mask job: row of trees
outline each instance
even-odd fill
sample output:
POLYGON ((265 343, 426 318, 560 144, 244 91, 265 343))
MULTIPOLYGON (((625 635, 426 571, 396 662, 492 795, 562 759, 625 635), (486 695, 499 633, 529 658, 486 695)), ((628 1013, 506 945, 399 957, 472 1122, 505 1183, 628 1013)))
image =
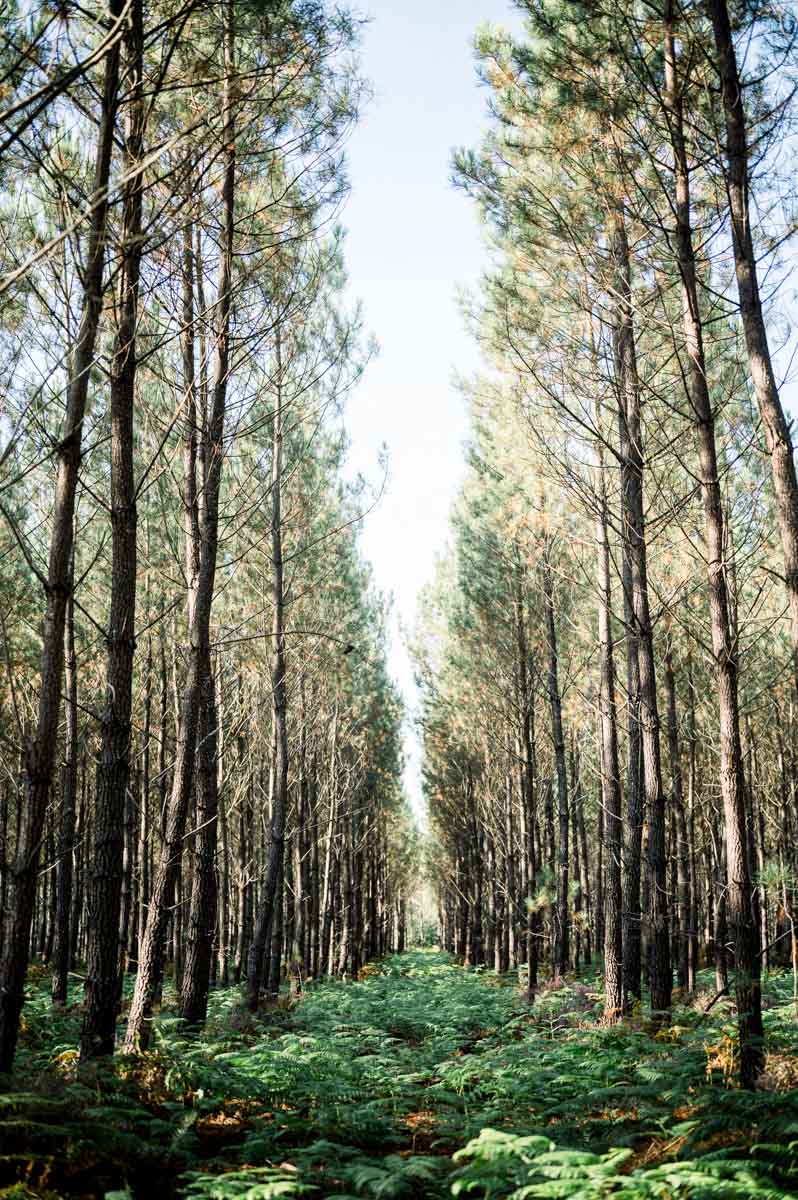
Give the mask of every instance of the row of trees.
POLYGON ((82 1059, 113 1053, 125 971, 136 972, 126 1036, 127 1049, 145 1048, 169 963, 187 1025, 203 1023, 211 980, 242 980, 251 1010, 291 963, 292 978, 358 971, 363 959, 403 940, 412 832, 399 788, 401 705, 385 668, 384 608, 358 555, 355 529, 368 498, 362 485, 344 485, 340 406, 369 358, 358 312, 346 308, 339 209, 347 187, 341 147, 364 95, 354 56, 358 27, 346 12, 311 0, 113 1, 96 15, 72 4, 12 9, 3 18, 0 167, 3 214, 0 336, 6 363, 0 414, 0 585, 2 589, 2 945, 0 949, 0 1072, 12 1068, 31 950, 53 966, 53 1003, 65 1003, 70 969, 85 979, 82 1059))
POLYGON ((444 943, 473 962, 527 962, 530 997, 546 954, 554 975, 603 952, 607 1019, 619 1019, 648 989, 654 1017, 665 1019, 675 982, 692 991, 700 964, 715 962, 719 992, 733 964, 742 1083, 752 1087, 763 1061, 761 965, 795 957, 796 702, 798 497, 790 429, 779 395, 770 343, 782 332, 764 319, 760 279, 771 298, 780 296, 779 253, 790 233, 790 180, 781 174, 792 133, 795 22, 775 6, 665 1, 651 5, 520 0, 525 37, 484 29, 476 41, 481 76, 490 89, 493 122, 480 150, 455 156, 455 181, 476 199, 483 216, 494 262, 469 310, 472 325, 493 371, 466 384, 474 431, 467 476, 453 517, 453 539, 417 634, 426 773, 444 943))

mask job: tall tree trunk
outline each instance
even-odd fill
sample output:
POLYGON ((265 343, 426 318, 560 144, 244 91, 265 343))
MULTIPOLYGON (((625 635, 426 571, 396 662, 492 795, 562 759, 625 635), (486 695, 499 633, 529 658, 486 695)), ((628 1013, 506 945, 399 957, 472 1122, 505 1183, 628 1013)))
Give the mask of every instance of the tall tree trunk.
POLYGON ((699 893, 697 867, 696 831, 695 827, 696 793, 698 781, 696 720, 695 713, 695 694, 692 665, 692 661, 688 655, 687 672, 688 712, 688 804, 690 843, 690 876, 693 882, 691 901, 691 910, 688 942, 689 946, 689 967, 690 991, 694 990, 696 977, 699 966, 699 893))
POLYGON ((511 818, 513 803, 512 745, 508 728, 507 741, 507 768, 504 793, 505 799, 503 817, 500 827, 503 839, 502 866, 502 877, 499 884, 499 920, 498 939, 500 943, 500 951, 498 957, 500 972, 506 972, 510 970, 511 936, 514 924, 514 885, 514 878, 511 863, 513 850, 512 845, 512 829, 511 818))
POLYGON ((537 886, 534 844, 535 800, 534 777, 535 768, 532 705, 529 675, 523 568, 519 559, 516 563, 516 584, 515 611, 518 672, 521 752, 519 756, 519 763, 522 827, 522 858, 526 888, 521 898, 527 907, 524 916, 527 968, 527 1002, 532 1003, 537 988, 538 976, 538 913, 531 909, 537 886))
POLYGON ((226 988, 229 984, 230 932, 230 870, 231 852, 226 801, 222 801, 221 795, 228 749, 228 734, 225 730, 225 705, 227 690, 224 686, 223 664, 219 662, 216 694, 217 707, 216 714, 218 753, 217 787, 219 794, 218 816, 219 822, 219 852, 218 879, 220 886, 220 898, 218 920, 218 972, 221 985, 226 988))
POLYGON ((137 812, 137 796, 139 784, 139 771, 135 770, 130 775, 129 786, 126 790, 121 902, 118 938, 117 995, 117 1008, 121 1006, 122 991, 125 973, 130 971, 131 961, 130 950, 132 939, 133 922, 131 918, 134 911, 137 874, 137 855, 138 845, 136 816, 137 812))
POLYGON ((570 745, 569 767, 571 784, 571 795, 570 820, 571 836, 570 843, 573 858, 572 875, 575 890, 573 899, 574 927, 572 942, 572 961, 574 970, 579 972, 581 964, 582 942, 582 918, 583 898, 578 814, 581 802, 581 788, 579 752, 572 733, 570 745))
POLYGON ((138 830, 138 869, 139 873, 136 916, 135 967, 138 970, 139 948, 146 922, 146 915, 149 898, 150 876, 149 868, 150 852, 150 801, 151 767, 152 699, 153 661, 152 637, 148 636, 147 656, 145 668, 144 695, 144 722, 142 738, 142 767, 141 771, 138 830))
MULTIPOLYGON (((218 806, 216 704, 209 643, 204 639, 198 649, 200 686, 195 777, 196 801, 196 828, 191 844, 192 852, 191 892, 186 926, 185 957, 180 982, 179 1012, 189 1027, 202 1026, 206 1016, 217 899, 216 890, 215 859, 218 806)), ((194 297, 195 281, 199 282, 200 264, 195 262, 193 223, 187 220, 183 233, 183 374, 185 382, 187 415, 184 443, 184 494, 183 499, 186 576, 189 583, 189 606, 195 608, 203 558, 203 535, 207 514, 204 486, 209 459, 203 388, 202 414, 198 415, 195 357, 194 297), (198 457, 201 461, 201 479, 197 478, 198 457)))
POLYGON ((466 770, 465 787, 465 812, 468 825, 467 852, 468 859, 467 876, 469 882, 468 891, 469 900, 467 937, 465 961, 465 966, 480 966, 484 960, 483 925, 483 890, 484 872, 482 856, 483 840, 477 813, 476 785, 470 764, 466 770))
POLYGON ((583 898, 585 927, 584 936, 584 956, 586 965, 590 965, 594 950, 593 913, 593 895, 590 884, 590 878, 586 824, 584 811, 585 807, 584 796, 580 791, 579 802, 575 818, 581 850, 581 890, 583 898))
POLYGON ((691 223, 689 170, 684 131, 682 91, 678 79, 673 7, 669 0, 665 18, 664 39, 667 107, 674 158, 675 243, 682 290, 684 337, 689 363, 689 393, 698 440, 700 480, 705 512, 709 603, 720 718, 720 781, 724 810, 728 892, 727 909, 735 944, 735 981, 740 1049, 740 1078, 743 1087, 752 1088, 763 1065, 763 1031, 757 933, 750 872, 739 719, 737 645, 732 636, 728 590, 724 560, 724 519, 715 438, 714 416, 708 390, 691 223))
POLYGON ((73 893, 69 926, 70 936, 69 960, 72 967, 78 956, 79 941, 83 919, 83 874, 84 845, 87 840, 87 828, 88 824, 86 786, 86 751, 81 755, 80 786, 78 790, 76 820, 75 824, 74 875, 73 893))
POLYGON ((182 857, 183 839, 194 777, 194 762, 199 716, 210 653, 210 620, 214 591, 218 538, 218 510, 224 451, 223 438, 230 359, 230 330, 234 233, 235 149, 234 88, 234 0, 224 0, 222 8, 224 68, 222 107, 222 156, 224 167, 222 190, 223 231, 219 257, 211 411, 203 437, 205 447, 201 529, 201 553, 196 588, 189 588, 189 664, 181 698, 172 790, 167 810, 163 842, 153 881, 147 925, 142 943, 139 968, 128 1023, 126 1047, 129 1051, 148 1048, 152 1008, 162 979, 164 940, 178 871, 182 857))
POLYGON ((563 976, 569 967, 569 910, 568 897, 569 875, 569 854, 568 787, 561 698, 558 673, 558 652, 554 608, 553 585, 548 545, 543 555, 543 583, 546 620, 546 634, 548 657, 548 690, 552 724, 552 735, 557 779, 558 823, 557 874, 553 970, 556 977, 563 976))
MULTIPOLYGON (((643 499, 643 453, 639 387, 632 308, 630 257, 623 204, 619 202, 613 207, 612 245, 616 309, 613 339, 619 401, 620 452, 622 461, 624 554, 631 588, 631 612, 626 604, 627 618, 633 621, 638 666, 635 682, 639 684, 639 727, 643 785, 649 825, 648 860, 651 887, 650 894, 651 955, 650 968, 651 1004, 654 1013, 663 1013, 670 1009, 672 983, 667 908, 667 885, 665 843, 665 806, 660 757, 660 726, 657 700, 653 635, 648 595, 647 554, 643 499)), ((637 971, 639 964, 630 962, 629 987, 637 985, 631 970, 637 971)), ((630 948, 636 955, 635 934, 629 929, 633 939, 630 948)), ((630 740, 630 776, 634 765, 630 740)), ((627 836, 637 838, 636 832, 630 829, 627 836)), ((637 914, 629 912, 630 925, 637 914)), ((636 855, 636 844, 629 849, 636 855)))
MULTIPOLYGON (((249 901, 252 889, 250 874, 250 862, 248 858, 248 831, 251 825, 252 803, 252 776, 246 786, 239 814, 238 827, 237 903, 237 913, 236 922, 237 930, 234 957, 233 982, 239 984, 242 977, 248 945, 249 923, 249 901)), ((243 750, 239 748, 239 762, 243 757, 243 750)), ((239 747, 243 745, 243 738, 239 738, 239 747)))
POLYGON ((690 926, 692 910, 689 850, 678 727, 675 677, 673 667, 671 642, 669 637, 666 645, 664 663, 664 679, 667 702, 667 721, 673 812, 676 825, 677 918, 676 931, 678 982, 681 989, 692 990, 690 955, 690 926))
POLYGON ((272 598, 273 606, 272 647, 272 715, 274 734, 274 786, 268 857, 262 899, 249 956, 247 978, 247 1004, 251 1012, 257 1011, 260 995, 264 954, 270 935, 283 857, 288 785, 287 697, 284 612, 285 600, 282 536, 283 385, 280 336, 278 328, 276 347, 276 365, 277 381, 273 422, 271 501, 272 598))
POLYGON ((599 706, 600 711, 602 804, 606 853, 604 897, 604 936, 605 1018, 615 1021, 624 1009, 623 968, 621 855, 622 827, 622 806, 618 744, 614 652, 612 630, 612 601, 604 451, 599 427, 599 439, 597 445, 599 475, 598 558, 598 588, 599 592, 598 623, 600 666, 599 706))
MULTIPOLYGON (((26 794, 5 914, 0 963, 0 1073, 10 1072, 15 1054, 29 953, 29 941, 35 901, 40 850, 56 752, 63 669, 66 606, 69 598, 75 500, 82 449, 83 426, 90 376, 102 306, 109 182, 118 101, 120 48, 115 40, 105 58, 101 114, 93 178, 93 197, 84 274, 81 319, 71 363, 63 432, 56 448, 57 473, 48 566, 37 726, 26 755, 26 794)), ((120 19, 124 6, 122 0, 111 0, 109 14, 113 21, 120 19)))
POLYGON ((304 679, 301 680, 300 691, 298 770, 299 776, 296 792, 296 819, 291 848, 292 882, 293 887, 291 910, 292 915, 290 953, 291 969, 295 979, 299 978, 298 972, 304 972, 304 955, 306 910, 305 865, 307 848, 305 842, 308 822, 307 815, 308 804, 307 757, 307 716, 304 697, 304 679))
POLYGON ((111 498, 112 567, 106 676, 106 700, 100 724, 101 743, 97 779, 93 858, 87 893, 88 953, 80 1049, 81 1061, 113 1053, 120 996, 119 949, 121 896, 123 883, 124 829, 129 783, 137 563, 137 525, 134 468, 134 414, 137 359, 136 336, 142 244, 142 164, 145 112, 143 90, 143 16, 141 0, 132 0, 125 38, 125 83, 128 96, 122 166, 127 177, 123 191, 121 306, 111 371, 111 498))
POLYGON ((345 811, 342 815, 342 827, 343 837, 341 847, 341 933, 337 956, 336 973, 342 976, 345 974, 350 956, 351 926, 352 925, 354 876, 352 844, 352 821, 349 813, 345 811))
POLYGON ((65 617, 65 713, 66 721, 58 854, 56 922, 52 982, 52 1000, 54 1005, 66 1005, 68 990, 68 971, 70 963, 72 893, 78 775, 78 727, 77 662, 75 646, 73 598, 69 596, 65 617))
POLYGON ((276 1000, 279 994, 281 975, 282 952, 284 936, 284 882, 285 860, 283 856, 280 863, 278 879, 278 886, 275 900, 270 941, 270 946, 267 950, 267 961, 264 965, 264 972, 266 976, 266 992, 272 1001, 276 1000))
POLYGON ((322 924, 319 961, 326 966, 331 942, 333 914, 332 893, 332 882, 333 850, 337 822, 338 788, 337 768, 338 740, 338 702, 336 698, 333 714, 329 774, 329 814, 323 874, 323 889, 321 901, 321 918, 322 924))
POLYGON ((203 653, 196 781, 197 804, 196 808, 197 830, 195 835, 191 893, 185 941, 185 956, 179 1007, 181 1016, 189 1027, 198 1027, 205 1024, 217 911, 216 852, 218 805, 217 747, 218 743, 214 679, 210 661, 210 650, 207 646, 207 654, 203 653))

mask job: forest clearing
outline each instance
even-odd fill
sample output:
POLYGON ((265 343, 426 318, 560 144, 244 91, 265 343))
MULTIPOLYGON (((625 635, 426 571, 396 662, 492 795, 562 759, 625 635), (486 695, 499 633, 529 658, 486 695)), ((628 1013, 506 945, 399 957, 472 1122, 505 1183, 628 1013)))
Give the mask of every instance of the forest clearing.
POLYGON ((379 1196, 758 1198, 798 1195, 798 485, 794 449, 798 364, 798 13, 790 0, 376 0, 374 15, 327 0, 4 0, 0 27, 0 1198, 379 1196))
POLYGON ((674 1009, 672 1026, 656 1030, 638 1016, 622 1027, 605 1025, 594 974, 545 989, 530 1008, 515 978, 462 968, 441 952, 421 950, 390 957, 355 983, 321 982, 297 1003, 242 1022, 234 990, 216 992, 202 1037, 187 1039, 167 1007, 152 1051, 142 1058, 122 1059, 116 1072, 100 1067, 76 1079, 79 1018, 75 1009, 48 1020, 46 992, 35 998, 20 1049, 20 1090, 4 1095, 0 1112, 0 1194, 11 1197, 140 1196, 262 1200, 285 1196, 400 1198, 449 1196, 649 1200, 695 1196, 742 1200, 793 1196, 798 1189, 798 1067, 798 1039, 789 976, 779 972, 765 987, 766 1023, 771 1050, 761 1090, 752 1094, 732 1087, 734 1026, 724 1005, 702 1020, 708 999, 702 988, 693 1004, 674 1009), (26 1185, 8 1187, 15 1173, 26 1185))

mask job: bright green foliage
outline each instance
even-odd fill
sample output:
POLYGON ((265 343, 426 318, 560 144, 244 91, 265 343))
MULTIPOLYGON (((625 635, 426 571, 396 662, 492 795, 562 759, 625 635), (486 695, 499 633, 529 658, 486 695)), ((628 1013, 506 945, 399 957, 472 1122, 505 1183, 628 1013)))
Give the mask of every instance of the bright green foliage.
POLYGON ((232 1171, 220 1176, 195 1173, 188 1173, 189 1184, 184 1194, 188 1197, 205 1197, 210 1200, 274 1200, 278 1197, 302 1195, 315 1189, 300 1182, 295 1173, 269 1168, 249 1168, 241 1171, 232 1171))
MULTIPOLYGON (((186 1039, 174 1017, 161 1016, 155 1053, 93 1068, 77 1081, 71 1052, 78 1040, 79 1012, 69 1008, 49 1025, 43 1019, 46 993, 30 998, 18 1073, 27 1091, 7 1093, 0 1104, 0 1196, 158 1195, 217 1200, 303 1196, 405 1200, 453 1196, 619 1198, 626 1200, 767 1197, 778 1200, 798 1191, 798 1091, 748 1093, 725 1087, 723 1062, 734 1030, 729 1009, 717 1004, 705 1019, 699 1007, 675 1008, 672 1027, 654 1034, 640 1017, 610 1028, 601 1024, 601 978, 593 975, 541 991, 532 1010, 522 1001, 516 978, 463 969, 439 952, 418 951, 389 959, 355 983, 325 982, 312 989, 294 1009, 277 1008, 257 1019, 241 1013, 234 991, 215 991, 204 1040, 186 1039), (2 1192, 13 1180, 24 1182, 28 1192, 2 1192)), ((772 975, 766 986, 770 1078, 798 1066, 798 1035, 793 1016, 788 975, 772 975)))
MULTIPOLYGON (((711 1154, 697 1162, 676 1162, 623 1174, 633 1151, 618 1149, 601 1154, 555 1148, 555 1143, 541 1136, 519 1137, 486 1129, 453 1158, 466 1163, 451 1186, 452 1195, 509 1196, 514 1200, 524 1200, 528 1197, 559 1197, 574 1200, 597 1200, 608 1195, 626 1200, 674 1200, 680 1197, 716 1197, 725 1200, 743 1200, 746 1196, 776 1199, 795 1194, 769 1184, 762 1164, 711 1154)), ((783 1164, 788 1174, 794 1174, 795 1148, 793 1143, 783 1154, 783 1164)))

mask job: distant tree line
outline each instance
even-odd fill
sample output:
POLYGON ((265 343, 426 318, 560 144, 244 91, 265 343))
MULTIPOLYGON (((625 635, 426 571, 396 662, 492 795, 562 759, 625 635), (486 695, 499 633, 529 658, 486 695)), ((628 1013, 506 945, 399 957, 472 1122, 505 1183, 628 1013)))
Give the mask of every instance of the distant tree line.
POLYGON ((451 544, 423 606, 415 644, 424 695, 422 726, 442 943, 472 964, 527 965, 530 1000, 546 963, 554 978, 603 954, 606 1018, 618 1021, 647 994, 655 1020, 666 1021, 675 986, 692 993, 698 968, 714 964, 718 994, 731 984, 737 1010, 741 1082, 752 1087, 764 1057, 760 975, 769 966, 798 963, 795 927, 798 814, 798 501, 792 435, 777 377, 789 369, 789 329, 785 327, 794 208, 795 18, 779 5, 675 2, 647 4, 518 0, 526 31, 518 37, 488 27, 477 34, 478 71, 490 94, 492 121, 480 149, 456 153, 453 175, 481 212, 492 263, 466 312, 487 361, 484 373, 463 382, 474 426, 466 477, 453 513, 451 544))

